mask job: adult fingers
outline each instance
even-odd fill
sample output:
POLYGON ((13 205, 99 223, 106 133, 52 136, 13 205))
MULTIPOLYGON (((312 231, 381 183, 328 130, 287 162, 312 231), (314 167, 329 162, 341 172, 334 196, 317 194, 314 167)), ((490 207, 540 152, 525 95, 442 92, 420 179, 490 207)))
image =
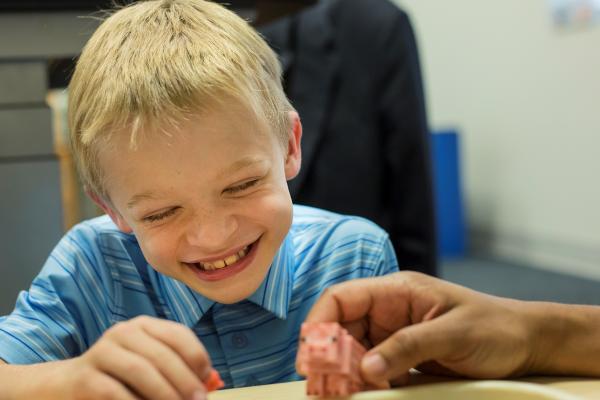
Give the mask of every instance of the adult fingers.
MULTIPOLYGON (((358 340, 361 341, 365 339, 368 341, 366 337, 368 332, 368 322, 364 319, 360 319, 360 320, 341 323, 342 327, 346 329, 349 333, 351 335, 358 340)), ((371 347, 373 346, 369 346, 369 348, 371 347)))
POLYGON ((457 378, 463 376, 463 375, 452 370, 434 361, 428 361, 416 366, 415 368, 424 373, 432 375, 447 376, 457 378))
POLYGON ((383 277, 360 279, 350 281, 335 285, 325 290, 319 299, 312 308, 306 319, 307 322, 345 322, 357 320, 367 315, 377 303, 385 303, 387 300, 392 301, 396 301, 402 294, 404 287, 401 283, 401 276, 397 274, 393 274, 383 277))
POLYGON ((393 380, 400 377, 414 367, 427 361, 444 359, 451 356, 452 352, 459 348, 459 339, 462 335, 456 324, 452 323, 451 317, 446 314, 435 319, 406 327, 398 331, 369 351, 364 357, 361 363, 361 371, 364 378, 370 382, 379 382, 383 380, 393 380))

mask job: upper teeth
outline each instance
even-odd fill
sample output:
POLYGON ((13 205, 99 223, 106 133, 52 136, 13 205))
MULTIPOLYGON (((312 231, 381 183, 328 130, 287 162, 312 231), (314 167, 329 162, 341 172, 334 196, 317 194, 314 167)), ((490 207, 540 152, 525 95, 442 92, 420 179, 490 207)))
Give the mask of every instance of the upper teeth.
POLYGON ((229 256, 224 259, 211 262, 199 263, 200 267, 206 270, 212 270, 224 268, 226 266, 231 265, 239 260, 245 256, 248 252, 249 246, 246 246, 235 254, 229 256))

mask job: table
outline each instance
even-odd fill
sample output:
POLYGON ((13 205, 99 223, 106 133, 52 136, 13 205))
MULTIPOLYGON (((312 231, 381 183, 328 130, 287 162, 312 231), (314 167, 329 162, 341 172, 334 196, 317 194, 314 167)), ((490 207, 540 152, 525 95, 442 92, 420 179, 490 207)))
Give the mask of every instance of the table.
MULTIPOLYGON (((574 378, 534 377, 516 380, 490 381, 455 380, 437 377, 424 376, 412 378, 408 386, 387 391, 367 392, 359 393, 347 398, 354 400, 419 400, 432 399, 459 400, 481 399, 490 400, 501 399, 522 400, 575 400, 596 399, 600 398, 600 379, 574 378)), ((314 398, 305 396, 305 381, 294 382, 216 391, 209 395, 209 400, 303 400, 314 398)))

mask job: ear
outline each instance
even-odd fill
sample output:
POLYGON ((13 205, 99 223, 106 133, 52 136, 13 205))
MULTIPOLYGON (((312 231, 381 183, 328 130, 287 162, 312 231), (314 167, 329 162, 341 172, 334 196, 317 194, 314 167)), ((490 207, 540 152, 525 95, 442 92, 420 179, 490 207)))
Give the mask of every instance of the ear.
POLYGON ((300 170, 301 164, 301 148, 302 126, 298 113, 295 111, 290 111, 289 116, 291 123, 291 128, 288 137, 287 155, 285 161, 285 175, 287 180, 290 180, 297 176, 300 170))
POLYGON ((132 229, 118 211, 117 211, 101 196, 90 190, 86 188, 86 194, 108 215, 119 229, 120 230, 125 233, 131 233, 134 231, 132 229))

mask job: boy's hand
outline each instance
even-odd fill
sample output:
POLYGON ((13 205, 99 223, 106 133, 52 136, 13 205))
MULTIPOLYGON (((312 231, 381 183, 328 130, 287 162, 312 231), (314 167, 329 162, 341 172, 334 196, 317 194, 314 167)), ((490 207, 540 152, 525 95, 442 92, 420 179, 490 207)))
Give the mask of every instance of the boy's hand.
POLYGON ((206 391, 202 381, 209 376, 211 369, 209 357, 204 347, 190 329, 177 323, 148 317, 140 317, 120 323, 110 329, 82 356, 64 362, 70 371, 61 378, 65 399, 94 398, 127 399, 174 399, 197 400, 206 398, 206 391))
POLYGON ((535 320, 526 303, 487 295, 424 275, 411 272, 402 272, 382 277, 357 280, 339 284, 327 290, 314 306, 307 318, 307 322, 336 321, 342 323, 351 333, 369 347, 374 347, 364 357, 361 365, 363 377, 369 382, 378 385, 387 381, 397 384, 403 382, 409 369, 417 367, 424 372, 483 378, 494 378, 518 375, 531 370, 531 353, 534 346, 535 320))

